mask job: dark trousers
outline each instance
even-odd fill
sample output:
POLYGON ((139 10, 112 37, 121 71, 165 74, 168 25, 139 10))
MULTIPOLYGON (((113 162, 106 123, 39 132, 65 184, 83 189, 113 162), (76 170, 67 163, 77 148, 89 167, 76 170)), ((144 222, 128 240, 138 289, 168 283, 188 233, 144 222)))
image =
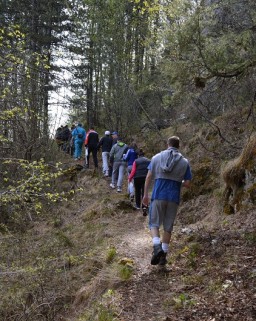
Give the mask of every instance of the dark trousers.
POLYGON ((146 177, 135 177, 134 180, 135 195, 135 199, 136 205, 137 207, 141 207, 141 200, 143 196, 144 192, 144 188, 145 182, 146 177))
POLYGON ((113 163, 110 163, 109 166, 109 177, 112 177, 113 167, 113 163))
POLYGON ((87 165, 88 168, 89 166, 89 158, 91 153, 92 153, 93 159, 94 164, 95 168, 98 168, 98 163, 97 152, 97 148, 88 147, 87 165))

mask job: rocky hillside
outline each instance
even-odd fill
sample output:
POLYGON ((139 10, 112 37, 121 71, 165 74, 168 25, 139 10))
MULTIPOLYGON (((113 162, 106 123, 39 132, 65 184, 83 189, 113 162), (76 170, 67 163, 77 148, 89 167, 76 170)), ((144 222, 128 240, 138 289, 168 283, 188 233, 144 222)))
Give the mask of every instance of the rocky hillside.
MULTIPOLYGON (((77 192, 65 202, 49 208, 45 214, 30 221, 26 232, 19 232, 9 235, 2 234, 1 247, 3 262, 9 266, 9 270, 1 273, 2 284, 0 310, 2 320, 97 321, 140 321, 197 320, 204 321, 237 320, 250 321, 256 318, 256 306, 255 287, 256 269, 255 248, 256 240, 255 217, 255 185, 251 184, 251 194, 245 193, 241 196, 241 206, 238 211, 235 206, 233 214, 225 212, 223 197, 225 185, 221 175, 227 161, 239 156, 254 129, 246 125, 247 112, 242 110, 240 114, 231 114, 216 119, 210 124, 205 122, 194 124, 189 121, 177 123, 174 127, 167 128, 161 133, 166 138, 173 134, 179 135, 182 142, 181 151, 190 159, 193 171, 193 183, 191 189, 183 192, 183 199, 174 230, 167 267, 161 269, 150 265, 152 246, 147 224, 147 217, 134 210, 125 193, 119 194, 109 188, 109 181, 92 169, 79 172, 76 181, 77 192)), ((152 135, 150 142, 138 137, 138 142, 149 154, 157 151, 159 144, 158 135, 152 135)), ((69 180, 59 183, 59 189, 68 188, 69 180)), ((72 166, 72 160, 65 156, 64 161, 72 166)), ((253 174, 254 165, 250 169, 253 174)))

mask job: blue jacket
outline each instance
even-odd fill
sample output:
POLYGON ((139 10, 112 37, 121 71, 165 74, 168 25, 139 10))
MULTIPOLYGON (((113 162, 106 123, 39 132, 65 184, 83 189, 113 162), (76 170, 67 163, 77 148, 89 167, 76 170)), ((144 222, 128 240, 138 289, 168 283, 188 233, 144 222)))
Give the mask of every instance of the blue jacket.
POLYGON ((127 162, 128 166, 131 166, 135 160, 136 158, 137 160, 138 155, 136 151, 132 148, 130 148, 124 156, 123 159, 127 162))
POLYGON ((84 142, 86 136, 86 132, 84 128, 80 126, 77 126, 72 132, 72 137, 73 137, 75 141, 79 141, 84 142), (81 135, 81 137, 77 137, 79 136, 81 135))

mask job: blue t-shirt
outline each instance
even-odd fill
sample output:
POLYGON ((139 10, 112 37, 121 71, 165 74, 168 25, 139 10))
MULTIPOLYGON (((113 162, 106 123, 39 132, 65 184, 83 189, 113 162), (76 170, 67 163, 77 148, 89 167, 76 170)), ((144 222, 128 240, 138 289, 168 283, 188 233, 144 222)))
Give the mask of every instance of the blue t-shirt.
MULTIPOLYGON (((164 200, 174 202, 178 204, 180 203, 180 192, 182 183, 177 181, 167 179, 159 178, 155 180, 152 194, 151 199, 152 200, 158 199, 159 200, 164 200)), ((188 166, 184 176, 184 180, 190 180, 192 179, 192 175, 189 163, 188 166)), ((149 170, 151 170, 151 163, 148 167, 149 170)))

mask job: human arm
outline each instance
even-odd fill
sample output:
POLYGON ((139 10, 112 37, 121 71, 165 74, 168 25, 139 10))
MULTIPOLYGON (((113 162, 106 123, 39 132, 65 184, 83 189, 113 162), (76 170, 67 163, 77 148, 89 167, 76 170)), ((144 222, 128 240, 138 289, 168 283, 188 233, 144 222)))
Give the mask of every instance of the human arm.
POLYGON ((88 131, 85 138, 84 145, 87 146, 88 144, 89 137, 90 131, 88 131))
POLYGON ((123 160, 128 161, 130 157, 130 148, 123 156, 123 160))
POLYGON ((144 195, 142 201, 143 204, 147 206, 149 205, 149 195, 148 197, 149 192, 149 188, 151 183, 152 177, 152 172, 149 170, 146 177, 144 188, 144 195))
POLYGON ((190 187, 190 182, 192 181, 188 180, 184 180, 183 182, 182 180, 182 186, 188 188, 190 187))
POLYGON ((103 136, 98 143, 97 146, 97 147, 98 152, 103 144, 103 136))
POLYGON ((131 182, 135 174, 136 170, 136 162, 134 161, 133 163, 131 172, 129 176, 128 181, 131 182))
POLYGON ((86 136, 86 131, 84 129, 83 134, 83 140, 85 140, 86 136))
POLYGON ((115 145, 113 145, 110 151, 109 156, 109 160, 110 164, 113 164, 114 160, 115 150, 115 145))
POLYGON ((188 163, 187 169, 184 176, 184 180, 182 182, 182 186, 188 188, 190 187, 190 184, 192 177, 191 169, 189 164, 188 163))

